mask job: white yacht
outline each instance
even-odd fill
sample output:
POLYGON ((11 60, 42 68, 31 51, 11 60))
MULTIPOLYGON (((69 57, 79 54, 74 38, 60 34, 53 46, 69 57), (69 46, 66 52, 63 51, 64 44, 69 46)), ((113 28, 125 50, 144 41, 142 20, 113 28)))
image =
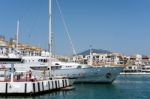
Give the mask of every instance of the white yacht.
MULTIPOLYGON (((52 76, 59 77, 57 76, 66 77, 72 79, 76 79, 75 82, 76 83, 112 83, 116 78, 122 71, 124 67, 122 66, 111 66, 107 65, 103 66, 93 67, 88 65, 71 62, 61 62, 55 59, 52 59, 51 72, 52 76)), ((20 72, 32 70, 34 76, 38 77, 43 76, 43 73, 45 73, 44 75, 48 76, 49 72, 48 59, 48 57, 36 56, 27 56, 22 57, 22 63, 14 65, 16 71, 20 72)), ((3 64, 3 67, 10 67, 10 65, 8 64, 3 64)))
POLYGON ((147 74, 150 74, 150 65, 147 65, 143 66, 141 71, 147 74))
POLYGON ((146 65, 140 66, 133 65, 129 66, 125 68, 124 68, 123 72, 119 73, 122 74, 128 74, 132 75, 137 74, 150 74, 150 65, 146 65))

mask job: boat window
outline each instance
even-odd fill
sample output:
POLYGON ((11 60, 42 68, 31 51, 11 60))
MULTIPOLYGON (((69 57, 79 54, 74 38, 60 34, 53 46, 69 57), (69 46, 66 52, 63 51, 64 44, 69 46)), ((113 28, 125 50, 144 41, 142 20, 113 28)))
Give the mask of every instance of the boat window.
POLYGON ((34 70, 48 70, 48 68, 46 67, 39 67, 41 66, 36 67, 32 66, 34 67, 31 66, 30 68, 34 70))
POLYGON ((47 63, 47 59, 43 59, 44 64, 46 61, 47 63))
POLYGON ((51 68, 52 70, 61 69, 63 67, 61 66, 52 66, 51 68))
POLYGON ((21 63, 24 63, 26 61, 23 59, 22 58, 21 63))
POLYGON ((4 74, 0 74, 0 77, 5 77, 5 75, 4 74))
POLYGON ((55 65, 60 65, 57 63, 55 63, 55 65))
POLYGON ((127 67, 130 69, 132 69, 132 67, 127 67))
POLYGON ((47 59, 44 59, 44 63, 47 62, 47 59))
POLYGON ((42 62, 42 59, 39 59, 38 62, 42 62))

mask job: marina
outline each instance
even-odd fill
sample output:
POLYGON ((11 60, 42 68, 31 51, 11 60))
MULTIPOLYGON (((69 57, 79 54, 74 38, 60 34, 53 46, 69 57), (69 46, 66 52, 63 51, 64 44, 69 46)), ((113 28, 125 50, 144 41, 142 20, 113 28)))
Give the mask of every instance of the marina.
MULTIPOLYGON (((42 78, 44 75, 44 78, 49 76, 54 77, 65 77, 69 79, 75 79, 74 83, 107 83, 111 84, 122 71, 124 67, 124 63, 119 61, 121 60, 117 60, 116 64, 107 64, 99 65, 95 66, 93 62, 94 58, 92 51, 91 49, 89 55, 89 64, 82 64, 78 62, 74 61, 62 62, 57 59, 53 56, 52 49, 52 22, 51 18, 52 18, 51 0, 49 0, 49 18, 48 31, 49 31, 48 35, 49 35, 48 39, 48 43, 49 47, 47 52, 43 52, 45 51, 41 49, 39 52, 40 54, 35 53, 37 50, 26 48, 28 49, 22 49, 22 45, 20 48, 18 40, 19 30, 19 21, 17 21, 17 28, 16 39, 14 42, 14 48, 7 48, 10 46, 6 44, 5 47, 1 46, 2 48, 1 58, 2 57, 20 57, 22 60, 23 61, 19 64, 14 64, 14 69, 18 72, 25 72, 30 71, 32 72, 32 76, 38 79, 42 78), (28 53, 27 55, 24 53, 28 53), (44 53, 45 55, 45 56, 43 55, 44 53), (55 60, 57 61, 52 61, 55 60)), ((5 64, 5 63, 0 65, 2 67, 4 67, 9 70, 10 68, 10 64, 5 64)), ((57 6, 60 8, 59 4, 56 0, 57 6)), ((61 11, 59 8, 59 12, 61 13, 61 11)))
POLYGON ((135 0, 132 1, 128 0, 124 1, 116 0, 112 1, 110 0, 106 1, 98 0, 43 0, 26 0, 22 1, 18 0, 0 0, 0 14, 1 12, 0 20, 1 24, 0 25, 0 99, 149 99, 150 95, 150 53, 148 44, 150 35, 149 31, 150 22, 149 18, 150 2, 145 0, 144 2, 135 0), (17 23, 15 27, 15 22, 17 23))

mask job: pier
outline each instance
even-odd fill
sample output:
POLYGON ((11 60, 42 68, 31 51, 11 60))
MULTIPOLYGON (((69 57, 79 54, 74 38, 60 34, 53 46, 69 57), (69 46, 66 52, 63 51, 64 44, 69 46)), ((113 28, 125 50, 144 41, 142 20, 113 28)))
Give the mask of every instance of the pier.
POLYGON ((30 81, 22 82, 0 82, 0 95, 17 95, 15 96, 22 95, 32 95, 40 93, 42 93, 55 90, 61 90, 61 88, 64 88, 69 86, 69 80, 67 79, 55 79, 51 80, 47 80, 28 82, 30 81))

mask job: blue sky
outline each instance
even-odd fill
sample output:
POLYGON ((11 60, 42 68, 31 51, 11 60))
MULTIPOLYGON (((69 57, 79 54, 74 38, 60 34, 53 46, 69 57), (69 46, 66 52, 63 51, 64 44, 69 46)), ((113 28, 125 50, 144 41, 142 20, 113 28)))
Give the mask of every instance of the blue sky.
MULTIPOLYGON (((144 54, 150 55, 150 45, 149 47, 150 39, 150 5, 149 7, 150 1, 148 0, 58 0, 59 2, 72 39, 75 47, 76 51, 79 52, 89 49, 90 45, 97 49, 103 49, 115 52, 120 52, 127 55, 139 53, 144 54)), ((4 35, 8 39, 15 36, 16 30, 16 25, 18 18, 20 21, 20 30, 19 41, 22 43, 27 43, 27 44, 39 46, 43 48, 47 48, 48 36, 48 0, 0 0, 0 35, 4 35)), ((56 5, 56 1, 52 0, 52 20, 53 44, 53 53, 60 54, 71 55, 72 51, 71 46, 60 17, 58 9, 56 5)))

